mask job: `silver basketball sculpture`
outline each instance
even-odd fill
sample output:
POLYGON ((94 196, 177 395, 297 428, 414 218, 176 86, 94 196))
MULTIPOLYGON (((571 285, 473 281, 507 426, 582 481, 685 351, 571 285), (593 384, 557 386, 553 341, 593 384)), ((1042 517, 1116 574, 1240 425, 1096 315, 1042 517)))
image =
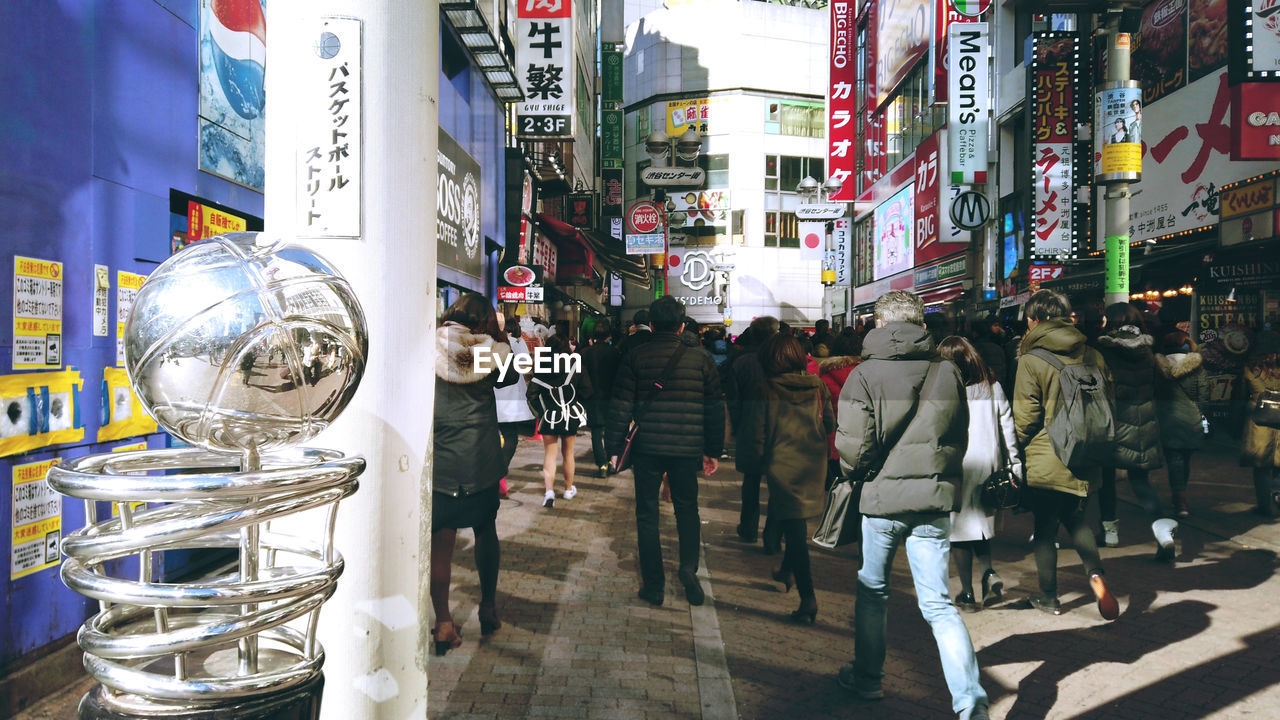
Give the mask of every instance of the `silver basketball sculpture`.
POLYGON ((57 491, 85 502, 86 526, 64 537, 62 577, 68 588, 102 603, 78 634, 86 669, 99 683, 84 700, 133 717, 184 717, 192 710, 230 718, 318 679, 325 656, 316 635, 320 607, 334 592, 345 563, 333 543, 338 503, 356 491, 365 460, 328 450, 289 447, 315 436, 339 415, 355 393, 365 367, 368 345, 365 318, 350 286, 332 266, 303 246, 270 242, 257 233, 233 233, 193 244, 159 266, 139 290, 125 328, 124 351, 131 384, 146 408, 166 431, 194 446, 102 454, 70 459, 50 470, 47 481, 57 491), (161 577, 163 550, 237 549, 238 564, 180 584, 161 577), (314 538, 274 532, 270 522, 316 508, 326 514, 314 538), (138 558, 135 577, 117 560, 138 558))
POLYGON ((217 451, 267 451, 303 442, 315 436, 340 414, 354 394, 363 373, 368 347, 365 318, 350 286, 330 264, 303 246, 271 242, 260 233, 230 233, 191 245, 157 267, 137 295, 125 329, 124 347, 127 371, 137 396, 165 430, 189 443, 217 451))

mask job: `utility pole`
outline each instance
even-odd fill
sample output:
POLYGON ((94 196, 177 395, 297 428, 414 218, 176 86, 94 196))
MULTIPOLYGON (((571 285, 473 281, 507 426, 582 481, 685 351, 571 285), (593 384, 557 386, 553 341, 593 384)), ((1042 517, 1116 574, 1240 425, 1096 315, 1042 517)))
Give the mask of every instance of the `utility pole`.
POLYGON ((1136 87, 1140 108, 1141 88, 1130 78, 1130 34, 1120 32, 1121 13, 1112 13, 1106 31, 1108 47, 1106 81, 1094 99, 1100 110, 1095 112, 1094 145, 1102 148, 1102 167, 1096 178, 1100 184, 1104 183, 1105 245, 1104 253, 1106 270, 1105 301, 1107 305, 1129 301, 1129 255, 1130 181, 1140 179, 1141 167, 1140 138, 1127 137, 1108 143, 1107 129, 1099 120, 1105 113, 1104 101, 1111 100, 1112 105, 1123 106, 1125 102, 1115 103, 1112 97, 1129 98, 1136 87), (1124 145, 1134 146, 1122 158, 1117 156, 1113 161, 1109 150, 1119 150, 1124 145))

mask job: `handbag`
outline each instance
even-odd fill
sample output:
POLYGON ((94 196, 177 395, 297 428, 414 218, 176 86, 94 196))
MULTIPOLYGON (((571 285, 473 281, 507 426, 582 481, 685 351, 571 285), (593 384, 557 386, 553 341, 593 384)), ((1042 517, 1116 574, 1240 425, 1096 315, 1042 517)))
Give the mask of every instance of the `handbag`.
MULTIPOLYGON (((863 485, 876 477, 887 460, 887 453, 856 482, 846 476, 839 479, 829 489, 822 513, 812 540, 817 546, 832 549, 860 540, 859 504, 863 485), (849 522, 851 515, 855 521, 849 522)), ((939 363, 934 361, 930 365, 914 396, 911 419, 898 437, 904 435, 916 421, 916 409, 925 385, 939 363)), ((896 439, 887 445, 891 447, 897 443, 896 439)))
POLYGON ((1001 465, 985 479, 980 490, 980 499, 982 504, 989 509, 994 510, 1015 508, 1020 504, 1021 488, 1013 470, 993 398, 992 404, 997 441, 1000 451, 1001 465))
POLYGON ((654 382, 644 402, 634 413, 623 442, 622 450, 617 454, 613 469, 614 473, 620 473, 630 468, 634 460, 632 451, 640 428, 639 421, 648 410, 657 396, 663 388, 667 378, 671 375, 687 347, 681 342, 668 362, 661 374, 654 382))
POLYGON ((1251 414, 1251 419, 1255 425, 1275 429, 1280 429, 1280 391, 1274 390, 1266 390, 1260 394, 1251 414))

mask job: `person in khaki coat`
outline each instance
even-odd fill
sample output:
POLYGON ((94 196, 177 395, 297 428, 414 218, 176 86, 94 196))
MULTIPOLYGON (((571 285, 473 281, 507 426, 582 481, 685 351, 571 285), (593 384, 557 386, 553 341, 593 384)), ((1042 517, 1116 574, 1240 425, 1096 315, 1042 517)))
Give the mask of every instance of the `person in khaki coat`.
MULTIPOLYGON (((1242 450, 1241 464, 1252 467, 1257 505, 1254 511, 1271 519, 1280 516, 1280 430, 1258 425, 1247 415, 1242 450)), ((1251 359, 1245 369, 1244 379, 1249 399, 1247 408, 1252 409, 1265 391, 1280 391, 1280 335, 1272 331, 1266 331, 1258 334, 1251 359)))
POLYGON ((815 622, 817 608, 811 573, 807 541, 809 536, 806 520, 820 515, 824 507, 827 466, 827 437, 836 427, 830 394, 821 379, 805 371, 807 358, 799 340, 791 335, 775 334, 761 347, 760 360, 766 376, 761 412, 755 414, 744 434, 752 454, 760 459, 769 490, 770 517, 779 525, 785 548, 781 566, 773 570, 774 579, 785 584, 789 591, 793 576, 802 600, 800 606, 790 617, 795 621, 810 624, 815 622))
POLYGON ((1057 552, 1055 540, 1059 525, 1065 526, 1071 535, 1097 600, 1100 614, 1110 621, 1118 616, 1118 604, 1105 583, 1094 532, 1098 519, 1097 491, 1100 486, 1100 466, 1068 469, 1056 455, 1045 426, 1057 413, 1060 396, 1059 371, 1046 360, 1031 354, 1032 349, 1043 348, 1054 354, 1064 365, 1086 363, 1099 367, 1109 387, 1113 383, 1101 354, 1086 345, 1085 335, 1070 322, 1070 303, 1064 296, 1049 290, 1041 290, 1031 296, 1024 308, 1029 328, 1021 343, 1013 397, 1013 418, 1019 444, 1025 449, 1027 490, 1025 503, 1033 511, 1035 532, 1033 542, 1041 594, 1030 599, 1034 607, 1055 615, 1062 614, 1057 593, 1057 552))

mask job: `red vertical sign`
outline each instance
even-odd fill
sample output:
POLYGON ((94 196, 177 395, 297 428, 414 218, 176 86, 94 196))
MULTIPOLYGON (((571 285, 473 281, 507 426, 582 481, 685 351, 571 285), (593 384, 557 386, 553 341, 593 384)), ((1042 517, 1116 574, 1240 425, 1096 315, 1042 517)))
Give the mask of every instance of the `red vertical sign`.
POLYGON ((915 197, 914 201, 915 231, 913 235, 916 266, 926 264, 960 248, 953 244, 943 246, 939 241, 940 167, 938 132, 921 142, 915 152, 915 197))
POLYGON ((843 183, 841 190, 829 197, 834 201, 852 201, 857 193, 853 177, 856 171, 857 145, 855 114, 857 110, 855 93, 856 83, 854 5, 847 0, 832 0, 830 4, 831 14, 831 29, 829 53, 829 74, 826 133, 828 143, 827 174, 843 183))

